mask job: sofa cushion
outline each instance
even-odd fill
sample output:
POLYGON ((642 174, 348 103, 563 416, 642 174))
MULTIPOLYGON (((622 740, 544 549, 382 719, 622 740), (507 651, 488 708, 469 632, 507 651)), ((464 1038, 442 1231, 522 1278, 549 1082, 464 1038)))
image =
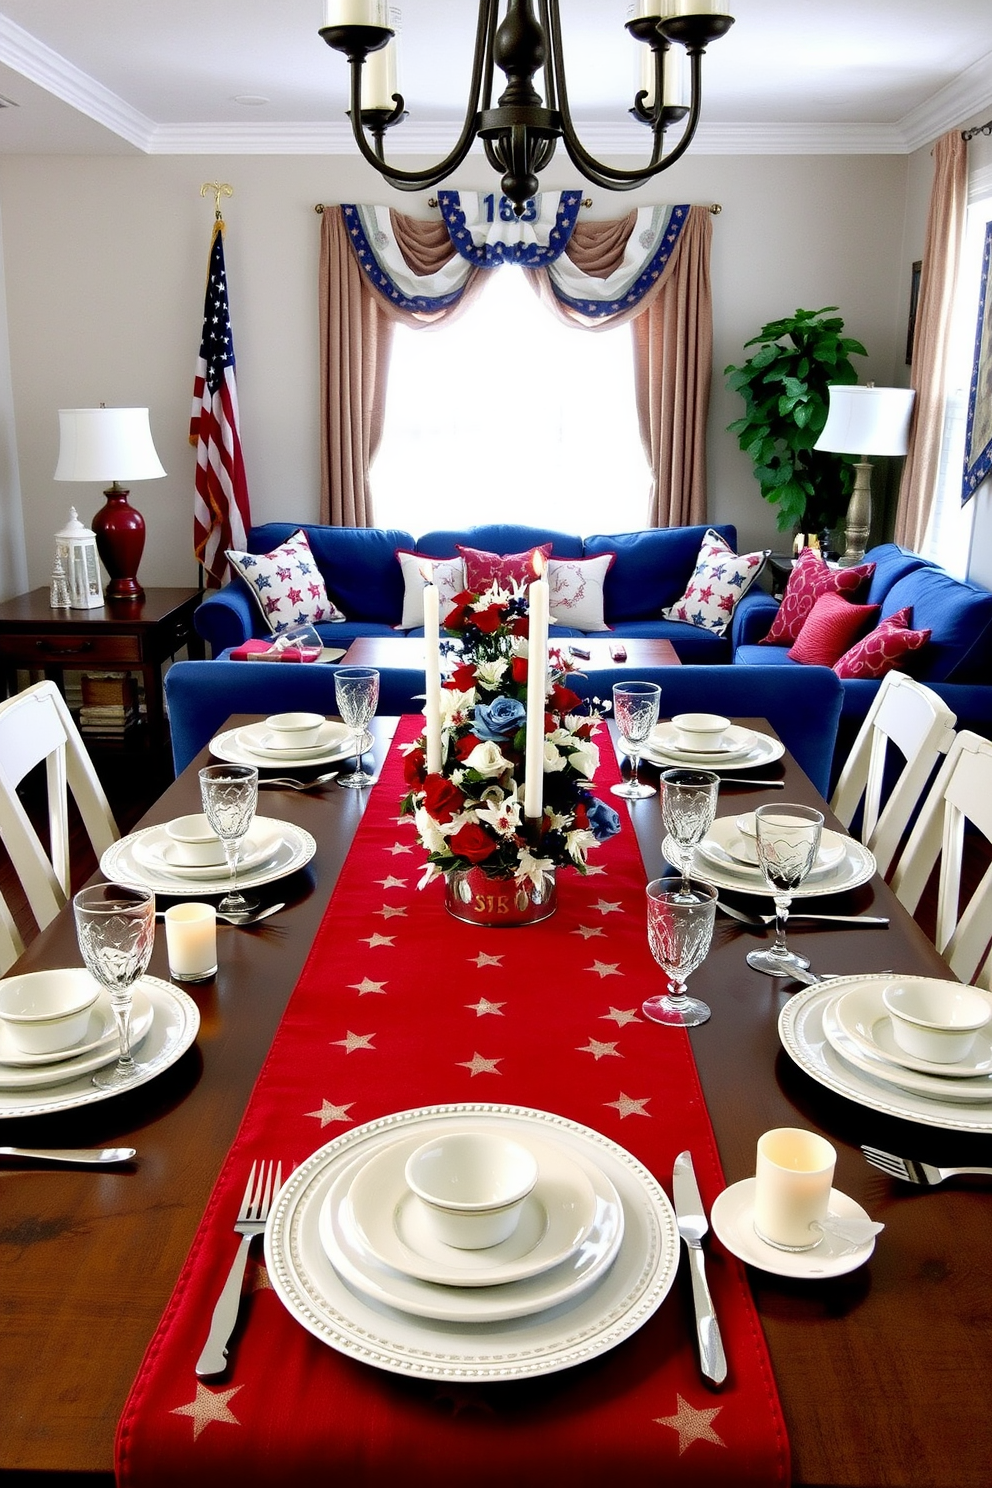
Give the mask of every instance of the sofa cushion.
MULTIPOLYGON (((732 547, 736 546, 736 529, 731 525, 696 525, 691 527, 649 528, 629 533, 591 535, 584 540, 584 556, 588 557, 610 553, 616 554, 604 586, 605 620, 612 627, 628 621, 655 620, 682 595, 697 559, 700 545, 706 532, 713 529, 732 547)), ((555 545, 554 556, 567 556, 555 545)))
POLYGON ((662 611, 663 618, 678 620, 722 635, 730 623, 736 603, 748 590, 760 572, 768 555, 768 549, 740 555, 714 529, 707 529, 700 546, 695 566, 682 595, 674 604, 662 611))
POLYGON ((465 562, 459 557, 442 559, 419 553, 397 550, 396 557, 402 571, 404 584, 404 601, 400 626, 404 631, 424 626, 423 590, 430 577, 438 590, 439 611, 442 627, 446 616, 452 607, 455 596, 465 588, 465 562))
POLYGON ((817 598, 822 594, 832 592, 853 596, 868 580, 874 571, 870 563, 848 568, 832 568, 818 555, 810 549, 804 549, 792 570, 777 614, 768 633, 758 644, 779 645, 795 642, 798 635, 817 598))
POLYGON ((934 568, 933 564, 919 554, 891 542, 875 546, 864 555, 864 562, 874 564, 874 570, 866 592, 858 598, 867 603, 880 603, 884 601, 892 585, 907 574, 921 568, 934 568))
POLYGON ((275 635, 296 625, 344 621, 346 617, 329 598, 305 532, 298 528, 288 539, 269 552, 259 554, 231 549, 226 552, 227 559, 251 589, 268 629, 275 635))
POLYGON ((605 554, 585 559, 551 559, 549 563, 550 611, 556 621, 584 632, 602 632, 610 629, 604 618, 604 585, 607 574, 614 560, 614 554, 605 554))
POLYGON ((414 547, 419 551, 455 557, 459 543, 498 553, 512 553, 551 542, 553 557, 583 557, 583 541, 578 535, 523 524, 489 523, 455 530, 437 529, 423 534, 415 544, 403 545, 414 547))
POLYGON ((889 671, 897 668, 909 655, 918 651, 928 642, 931 632, 927 629, 912 629, 909 624, 911 611, 906 607, 890 616, 848 650, 834 665, 834 670, 843 680, 857 678, 881 678, 889 671))
POLYGON ((535 557, 539 554, 547 562, 552 550, 552 544, 548 542, 517 553, 495 553, 458 544, 458 550, 465 563, 465 586, 470 592, 482 594, 496 583, 503 589, 509 588, 512 583, 527 584, 536 577, 535 557))
POLYGON ((911 606, 914 627, 931 630, 930 642, 922 654, 914 674, 923 681, 987 681, 992 650, 992 593, 972 583, 955 579, 936 567, 929 566, 916 569, 897 581, 888 592, 882 607, 882 619, 903 608, 911 606))
POLYGON ((817 597, 788 654, 791 659, 805 665, 818 665, 833 666, 878 617, 878 606, 855 605, 838 593, 828 592, 817 597))

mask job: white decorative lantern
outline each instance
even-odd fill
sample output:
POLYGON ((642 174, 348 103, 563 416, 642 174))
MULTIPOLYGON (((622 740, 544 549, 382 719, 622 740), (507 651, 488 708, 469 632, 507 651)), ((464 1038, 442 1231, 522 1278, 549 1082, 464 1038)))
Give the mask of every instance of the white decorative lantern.
POLYGON ((69 590, 69 607, 75 609, 87 609, 104 606, 101 584, 95 533, 80 522, 76 510, 72 506, 67 524, 55 536, 57 554, 61 559, 69 590))

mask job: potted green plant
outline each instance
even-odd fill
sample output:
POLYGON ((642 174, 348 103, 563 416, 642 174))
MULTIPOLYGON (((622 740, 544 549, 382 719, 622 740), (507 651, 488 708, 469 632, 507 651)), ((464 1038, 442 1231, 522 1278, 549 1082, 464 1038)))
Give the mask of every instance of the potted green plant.
POLYGON ((728 426, 751 461, 764 498, 778 507, 777 524, 780 530, 795 528, 813 533, 831 530, 843 517, 853 484, 853 459, 813 448, 827 418, 829 384, 855 384, 859 378, 849 356, 868 354, 859 341, 842 335, 844 321, 831 313, 839 307, 830 306, 814 311, 798 309, 793 316, 768 323, 744 346, 760 348, 742 366, 726 366, 727 387, 742 394, 746 413, 728 426))

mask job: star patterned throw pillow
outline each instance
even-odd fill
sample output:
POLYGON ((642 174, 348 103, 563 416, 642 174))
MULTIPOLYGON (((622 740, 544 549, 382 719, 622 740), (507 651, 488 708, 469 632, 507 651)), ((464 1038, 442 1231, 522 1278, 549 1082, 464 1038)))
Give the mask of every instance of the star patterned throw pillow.
POLYGON ((853 597, 868 581, 874 572, 875 565, 870 563, 848 568, 832 568, 811 549, 807 548, 802 551, 790 575, 780 606, 769 631, 758 644, 782 645, 795 642, 816 600, 822 593, 833 592, 853 597))
POLYGON ((685 622, 718 635, 724 634, 732 618, 734 608, 758 576, 770 550, 757 551, 739 556, 714 529, 708 529, 702 541, 694 570, 684 593, 672 606, 662 610, 662 618, 685 622))
POLYGON ((270 632, 277 635, 293 626, 344 621, 346 617, 329 598, 305 533, 300 528, 287 541, 268 553, 260 555, 227 549, 226 557, 252 591, 270 632))
POLYGON ((921 649, 931 637, 930 629, 913 630, 910 626, 910 608, 906 607, 885 618, 875 629, 849 649, 832 667, 840 678, 882 678, 888 671, 898 668, 901 661, 908 655, 921 649))

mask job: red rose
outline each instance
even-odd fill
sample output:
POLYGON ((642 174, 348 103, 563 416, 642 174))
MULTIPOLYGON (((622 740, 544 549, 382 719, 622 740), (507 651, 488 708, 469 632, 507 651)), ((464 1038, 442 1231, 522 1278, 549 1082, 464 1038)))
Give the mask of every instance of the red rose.
POLYGON ((426 777, 424 806, 429 814, 438 822, 449 822, 463 806, 465 799, 464 793, 442 775, 431 774, 426 777))
POLYGON ((482 742, 477 736, 470 732, 455 742, 455 753, 456 757, 459 761, 463 761, 470 755, 474 748, 482 742))
POLYGON ((496 843, 479 824, 468 823, 448 839, 449 846, 453 854, 464 858, 473 863, 482 862, 496 850, 496 843))
POLYGON ((474 623, 483 634, 495 634, 503 622, 504 616, 503 606, 491 605, 486 609, 474 615, 474 623))
POLYGON ((527 616, 517 616, 510 624, 508 628, 511 635, 518 636, 529 636, 529 620, 527 616))
POLYGON ((470 690, 475 686, 476 678, 476 669, 474 665, 464 662, 460 662, 453 669, 450 680, 444 685, 453 690, 466 691, 470 690))
POLYGON ((463 629, 469 617, 468 604, 456 603, 455 607, 449 612, 442 622, 444 629, 451 631, 457 631, 463 629))
POLYGON ((588 813, 584 801, 579 801, 574 808, 574 817, 575 827, 581 830, 587 829, 589 825, 588 813))
POLYGON ((573 712, 581 703, 581 698, 572 689, 559 685, 554 686, 552 690, 552 704, 560 713, 565 714, 573 712))
POLYGON ((513 656, 512 661, 511 670, 513 682, 517 684, 526 684, 528 671, 528 663, 526 658, 518 656, 513 656))
POLYGON ((403 763, 403 773, 406 783, 415 789, 421 787, 426 777, 426 765, 425 752, 423 748, 417 748, 405 756, 403 763))

